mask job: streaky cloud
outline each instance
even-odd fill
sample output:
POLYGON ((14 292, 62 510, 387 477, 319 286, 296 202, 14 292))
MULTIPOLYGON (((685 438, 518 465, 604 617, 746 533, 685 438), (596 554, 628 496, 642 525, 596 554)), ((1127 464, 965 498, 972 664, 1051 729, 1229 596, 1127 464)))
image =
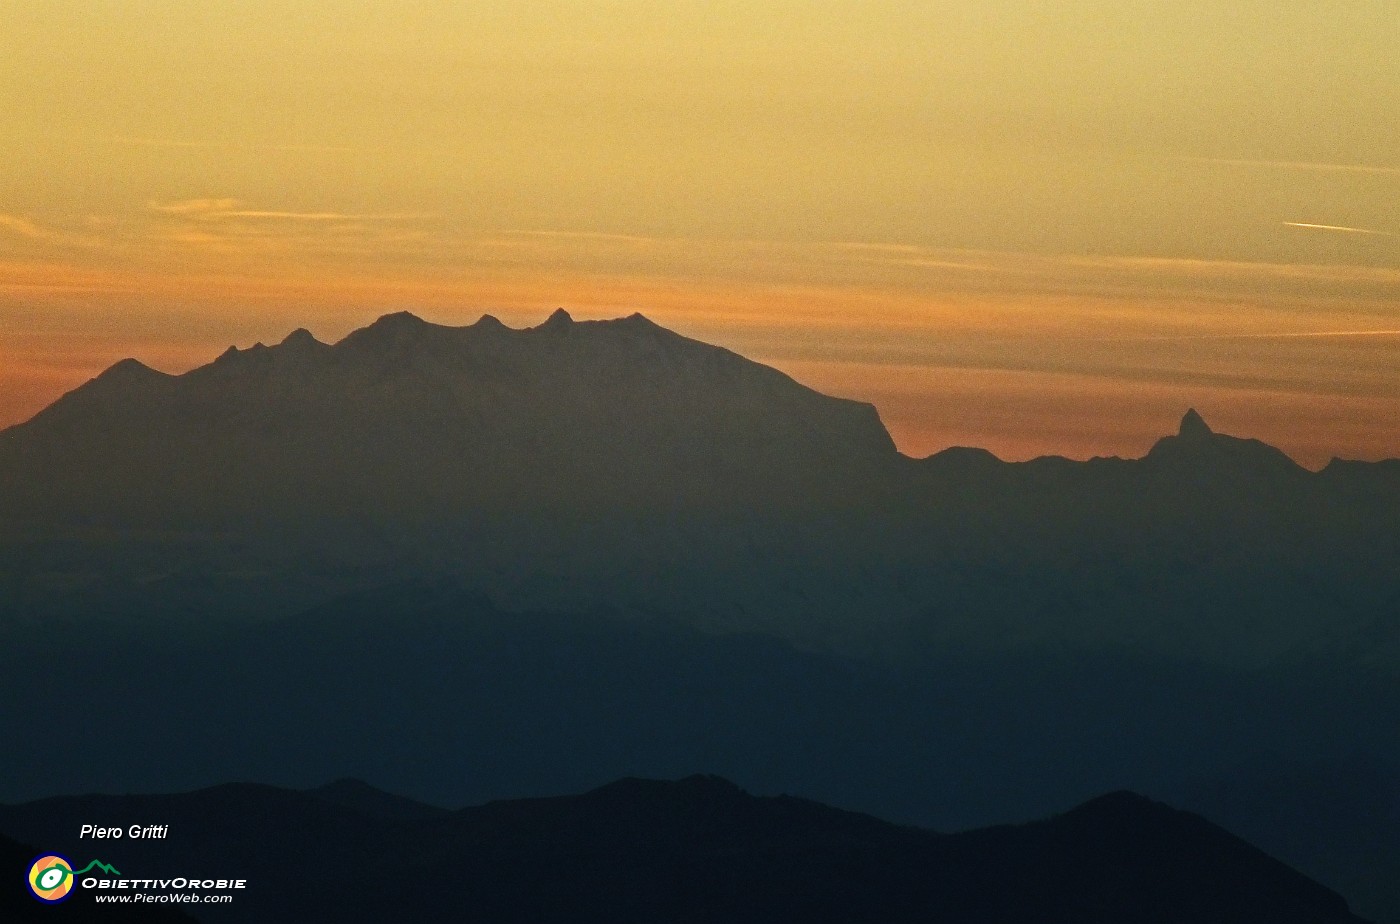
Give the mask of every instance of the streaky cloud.
POLYGON ((0 213, 0 227, 27 238, 39 240, 51 240, 61 237, 57 232, 42 227, 29 220, 15 216, 0 213))
POLYGON ((197 198, 162 204, 151 203, 150 208, 155 211, 171 214, 188 214, 195 215, 213 212, 230 210, 236 208, 240 200, 233 198, 197 198))
POLYGON ((379 220, 385 221, 411 220, 434 217, 429 213, 350 213, 328 212, 302 212, 275 210, 232 210, 225 212, 215 213, 209 217, 224 218, 260 218, 305 221, 379 220))
POLYGON ((323 221, 405 221, 435 217, 429 213, 347 213, 331 211, 315 212, 304 212, 288 210, 240 208, 242 201, 235 198, 198 198, 162 204, 151 203, 150 207, 153 211, 211 221, 244 218, 318 222, 323 221))
POLYGON ((550 230, 507 230, 499 233, 509 236, 586 240, 640 245, 650 245, 658 242, 657 238, 645 236, 615 233, 550 230))

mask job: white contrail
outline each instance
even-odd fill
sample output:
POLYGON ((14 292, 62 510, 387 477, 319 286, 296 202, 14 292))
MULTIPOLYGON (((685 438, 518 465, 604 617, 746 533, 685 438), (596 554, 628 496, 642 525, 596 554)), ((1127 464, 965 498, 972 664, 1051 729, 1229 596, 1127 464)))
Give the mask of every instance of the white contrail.
POLYGON ((1175 159, 1186 162, 1244 167, 1254 167, 1325 172, 1354 173, 1377 175, 1400 175, 1400 167, 1376 165, 1255 159, 1237 159, 1183 156, 1175 159))
POLYGON ((1281 224, 1290 227, 1305 229, 1332 231, 1358 234, 1384 236, 1395 236, 1392 232, 1345 226, 1340 226, 1324 224, 1286 221, 1281 224))
POLYGON ((125 136, 110 136, 108 140, 114 143, 131 146, 166 148, 272 151, 324 153, 352 153, 358 149, 349 146, 308 144, 254 144, 192 140, 135 137, 125 136))
POLYGON ((1364 329, 1358 330, 1307 331, 1283 332, 1159 335, 1115 337, 1068 337, 1055 339, 1111 343, 1186 342, 1207 341, 1274 340, 1285 339, 1395 337, 1400 336, 1400 329, 1364 329))

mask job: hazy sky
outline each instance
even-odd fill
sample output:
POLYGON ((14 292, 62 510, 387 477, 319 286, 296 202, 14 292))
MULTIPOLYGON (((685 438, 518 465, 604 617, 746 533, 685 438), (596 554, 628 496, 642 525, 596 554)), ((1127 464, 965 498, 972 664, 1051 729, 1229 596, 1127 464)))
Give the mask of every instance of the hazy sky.
POLYGON ((874 401, 903 449, 918 454, 972 442, 1014 459, 1046 452, 1139 454, 1192 403, 1218 428, 1271 440, 1313 466, 1332 456, 1400 456, 1400 10, 1394 0, 1118 0, 961 0, 401 2, 0 0, 0 425, 16 422, 126 354, 173 372, 212 358, 226 345, 276 340, 301 325, 330 340, 388 310, 410 308, 435 321, 466 323, 488 309, 510 323, 537 324, 557 304, 589 318, 641 310, 661 323, 771 363, 820 389, 874 401))

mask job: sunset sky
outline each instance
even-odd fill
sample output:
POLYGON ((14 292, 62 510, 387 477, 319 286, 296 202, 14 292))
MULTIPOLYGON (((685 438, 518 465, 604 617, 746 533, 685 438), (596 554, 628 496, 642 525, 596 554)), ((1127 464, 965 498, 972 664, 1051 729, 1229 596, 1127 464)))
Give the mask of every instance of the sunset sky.
POLYGON ((300 325, 331 341, 385 312, 407 308, 440 323, 469 323, 486 310, 517 326, 539 323, 557 305, 584 319, 640 312, 673 329, 769 362, 822 391, 874 401, 903 451, 921 455, 955 444, 981 445, 1014 460, 1046 453, 1140 455, 1192 405, 1220 430, 1267 439, 1314 468, 1332 457, 1400 457, 1400 11, 1394 0, 1119 0, 804 0, 541 0, 529 3, 116 0, 3 0, 0 24, 0 426, 16 423, 125 355, 173 372, 210 360, 229 343, 275 342, 300 325))

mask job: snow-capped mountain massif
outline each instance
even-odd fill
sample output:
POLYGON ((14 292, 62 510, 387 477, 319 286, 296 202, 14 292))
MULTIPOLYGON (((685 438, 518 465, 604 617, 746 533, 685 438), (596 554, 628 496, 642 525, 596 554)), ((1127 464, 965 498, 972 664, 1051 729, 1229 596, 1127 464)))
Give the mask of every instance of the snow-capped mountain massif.
POLYGON ((897 455, 872 406, 819 395, 775 370, 660 328, 639 314, 613 322, 575 322, 561 309, 538 327, 514 331, 488 315, 469 327, 434 326, 406 312, 389 315, 329 346, 300 329, 275 346, 230 349, 212 363, 174 377, 127 359, 0 438, 5 469, 29 483, 19 506, 51 514, 54 505, 82 508, 86 520, 227 522, 288 512, 335 517, 354 511, 428 515, 446 505, 525 503, 556 497, 568 506, 587 496, 611 504, 719 500, 718 494, 778 490, 812 472, 889 462, 897 455))

